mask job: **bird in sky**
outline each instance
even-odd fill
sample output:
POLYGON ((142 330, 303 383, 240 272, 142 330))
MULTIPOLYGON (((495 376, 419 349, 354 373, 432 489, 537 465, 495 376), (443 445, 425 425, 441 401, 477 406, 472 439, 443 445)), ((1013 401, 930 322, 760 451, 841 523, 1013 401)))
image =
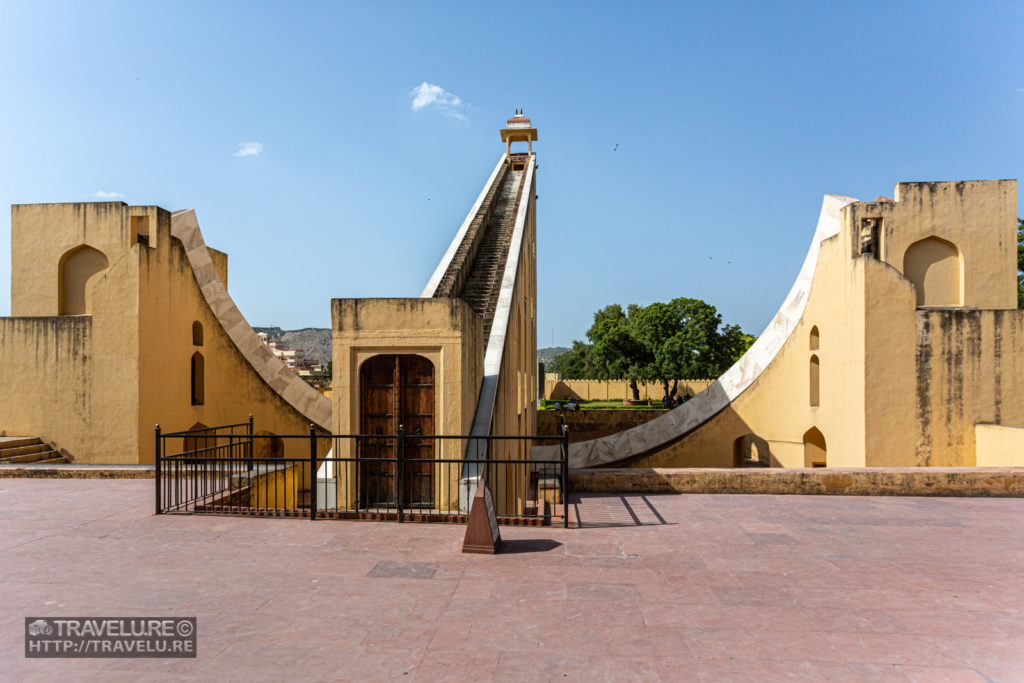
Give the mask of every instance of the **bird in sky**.
POLYGON ((613 152, 617 151, 619 145, 620 144, 616 143, 614 149, 613 147, 613 152))

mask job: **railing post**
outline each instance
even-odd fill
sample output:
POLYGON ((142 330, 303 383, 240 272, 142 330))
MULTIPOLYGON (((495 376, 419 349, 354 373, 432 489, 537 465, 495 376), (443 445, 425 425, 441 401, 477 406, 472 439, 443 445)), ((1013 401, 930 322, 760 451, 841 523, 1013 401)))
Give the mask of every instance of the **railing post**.
POLYGON ((562 426, 561 441, 562 460, 561 471, 561 484, 563 503, 563 524, 564 528, 568 528, 569 524, 569 492, 568 488, 569 476, 569 431, 567 426, 563 422, 562 426))
POLYGON ((161 428, 159 424, 155 424, 155 514, 161 514, 162 510, 161 491, 161 428))
POLYGON ((249 471, 253 469, 253 444, 254 424, 253 415, 249 414, 248 418, 247 435, 247 444, 245 449, 246 457, 246 471, 249 471))
POLYGON ((397 430, 396 447, 396 474, 395 478, 396 486, 395 498, 397 509, 397 516, 399 524, 404 521, 404 429, 403 425, 399 425, 397 430))
POLYGON ((310 423, 309 428, 310 446, 309 450, 310 462, 310 519, 315 521, 317 506, 317 490, 318 486, 317 471, 317 438, 314 425, 310 423))

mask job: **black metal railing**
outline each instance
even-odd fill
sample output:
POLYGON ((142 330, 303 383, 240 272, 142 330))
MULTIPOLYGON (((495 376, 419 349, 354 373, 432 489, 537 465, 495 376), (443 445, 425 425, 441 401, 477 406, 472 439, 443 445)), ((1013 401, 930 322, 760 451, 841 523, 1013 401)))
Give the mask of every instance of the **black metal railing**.
POLYGON ((450 436, 410 433, 399 427, 397 435, 329 435, 310 425, 308 433, 299 435, 257 434, 251 417, 244 423, 169 433, 155 432, 155 513, 220 513, 266 516, 286 516, 453 522, 465 521, 481 479, 490 489, 499 521, 506 524, 568 524, 568 433, 563 427, 560 436, 450 436), (533 445, 559 445, 556 459, 532 459, 533 445))

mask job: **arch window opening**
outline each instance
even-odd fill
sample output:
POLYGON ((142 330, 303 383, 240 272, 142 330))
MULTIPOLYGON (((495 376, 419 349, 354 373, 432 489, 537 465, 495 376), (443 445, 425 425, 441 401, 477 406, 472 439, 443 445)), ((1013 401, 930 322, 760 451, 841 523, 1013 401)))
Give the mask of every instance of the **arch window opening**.
POLYGON ((820 335, 819 330, 817 326, 813 326, 810 332, 809 339, 809 350, 814 351, 819 350, 820 344, 820 335))
POLYGON ((817 355, 812 355, 810 360, 809 369, 809 403, 811 407, 818 407, 820 404, 820 362, 817 355))
POLYGON ((198 321, 194 321, 192 325, 192 344, 195 346, 203 346, 203 325, 198 321))
POLYGON ((191 358, 191 405, 204 405, 204 359, 201 353, 195 352, 191 358))

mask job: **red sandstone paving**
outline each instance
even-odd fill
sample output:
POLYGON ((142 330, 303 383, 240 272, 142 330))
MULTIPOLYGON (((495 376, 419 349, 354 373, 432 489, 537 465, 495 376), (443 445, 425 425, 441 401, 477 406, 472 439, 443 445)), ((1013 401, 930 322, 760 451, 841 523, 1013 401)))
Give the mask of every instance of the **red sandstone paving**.
POLYGON ((141 480, 0 480, 0 679, 7 680, 357 680, 567 680, 1024 681, 1024 500, 1002 499, 699 495, 587 495, 572 509, 582 528, 502 528, 513 552, 492 557, 461 555, 462 526, 152 515, 152 482, 141 480), (28 615, 198 616, 199 656, 194 660, 24 660, 23 618, 28 615), (436 565, 432 578, 419 578, 397 562, 436 565))

